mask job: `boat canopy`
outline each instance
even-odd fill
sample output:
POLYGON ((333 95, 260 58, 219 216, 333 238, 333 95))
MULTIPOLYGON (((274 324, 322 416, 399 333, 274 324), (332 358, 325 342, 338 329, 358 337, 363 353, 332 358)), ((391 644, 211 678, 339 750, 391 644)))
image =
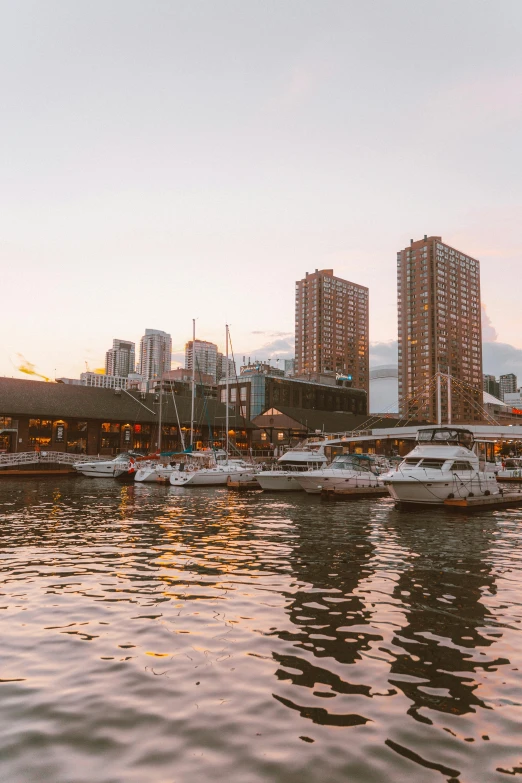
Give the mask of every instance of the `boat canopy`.
POLYGON ((442 427, 419 430, 417 434, 417 443, 424 445, 459 445, 471 450, 474 442, 473 434, 469 430, 450 427, 442 427))

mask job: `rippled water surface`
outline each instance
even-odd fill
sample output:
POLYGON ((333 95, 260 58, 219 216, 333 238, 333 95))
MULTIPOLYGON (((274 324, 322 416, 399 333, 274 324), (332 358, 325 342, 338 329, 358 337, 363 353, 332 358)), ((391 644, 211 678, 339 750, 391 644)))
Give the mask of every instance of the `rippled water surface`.
POLYGON ((223 489, 180 489, 150 485, 122 487, 109 480, 62 479, 0 481, 1 594, 0 697, 0 779, 9 783, 181 783, 199 781, 310 783, 317 781, 350 783, 420 781, 494 782, 522 778, 522 510, 511 510, 456 517, 443 511, 398 512, 388 499, 331 504, 304 494, 235 494, 223 489))

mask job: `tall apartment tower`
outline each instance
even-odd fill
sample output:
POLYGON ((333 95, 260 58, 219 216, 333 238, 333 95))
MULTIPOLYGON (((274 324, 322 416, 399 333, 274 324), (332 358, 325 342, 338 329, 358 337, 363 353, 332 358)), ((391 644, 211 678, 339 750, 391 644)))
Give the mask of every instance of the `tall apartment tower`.
MULTIPOLYGON (((482 396, 483 392, 480 293, 480 262, 442 242, 440 236, 424 236, 423 240, 411 241, 410 246, 397 253, 399 374, 400 415, 433 422, 437 421, 437 395, 433 378, 436 372, 448 373, 456 380, 452 382, 451 410, 453 423, 472 423, 482 420, 482 396)), ((448 411, 447 386, 443 382, 441 413, 443 422, 447 421, 448 411)))
POLYGON ((192 370, 194 353, 196 360, 195 372, 196 374, 196 382, 199 373, 209 375, 216 379, 217 371, 217 361, 218 353, 216 344, 206 341, 196 339, 194 342, 191 340, 185 344, 185 369, 192 370))
POLYGON ((517 393, 517 376, 511 372, 510 374, 500 375, 499 379, 500 399, 504 400, 504 395, 507 393, 517 393))
POLYGON ((150 329, 146 329, 145 334, 140 341, 140 353, 139 372, 146 381, 160 377, 164 373, 170 371, 171 367, 172 339, 170 335, 160 330, 150 329))
POLYGON ((105 374, 108 376, 114 376, 127 377, 130 373, 134 373, 135 369, 135 345, 133 342, 116 339, 113 339, 113 347, 106 352, 105 367, 105 374))
POLYGON ((487 392, 498 399, 500 399, 500 385, 495 376, 490 374, 483 374, 483 391, 487 392))
POLYGON ((368 288, 334 276, 331 269, 315 271, 296 283, 295 304, 296 347, 295 370, 297 375, 330 372, 350 376, 354 387, 369 391, 369 329, 368 288))

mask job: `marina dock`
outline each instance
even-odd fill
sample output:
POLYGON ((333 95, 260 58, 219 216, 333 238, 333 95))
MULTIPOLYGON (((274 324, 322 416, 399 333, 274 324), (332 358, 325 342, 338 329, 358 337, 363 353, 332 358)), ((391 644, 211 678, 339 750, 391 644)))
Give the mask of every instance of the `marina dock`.
POLYGON ((522 491, 516 492, 508 492, 497 495, 490 495, 486 496, 448 499, 444 501, 444 507, 457 510, 478 510, 493 509, 517 506, 522 506, 522 491))

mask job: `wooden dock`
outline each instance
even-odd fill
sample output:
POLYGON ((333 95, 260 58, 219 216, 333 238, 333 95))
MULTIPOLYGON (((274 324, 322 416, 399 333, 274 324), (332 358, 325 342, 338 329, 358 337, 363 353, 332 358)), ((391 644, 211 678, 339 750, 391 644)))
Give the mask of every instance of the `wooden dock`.
POLYGON ((262 489, 256 479, 244 481, 234 481, 229 478, 227 481, 227 488, 234 490, 243 490, 262 489))
POLYGON ((467 511, 493 509, 517 506, 522 506, 522 490, 515 492, 506 492, 496 495, 481 496, 477 497, 457 498, 447 499, 443 502, 445 507, 453 510, 463 510, 467 511))
POLYGON ((368 487, 352 487, 344 489, 323 489, 321 492, 321 499, 330 501, 333 500, 354 500, 380 497, 389 495, 388 488, 379 486, 372 487, 366 486, 368 487))

